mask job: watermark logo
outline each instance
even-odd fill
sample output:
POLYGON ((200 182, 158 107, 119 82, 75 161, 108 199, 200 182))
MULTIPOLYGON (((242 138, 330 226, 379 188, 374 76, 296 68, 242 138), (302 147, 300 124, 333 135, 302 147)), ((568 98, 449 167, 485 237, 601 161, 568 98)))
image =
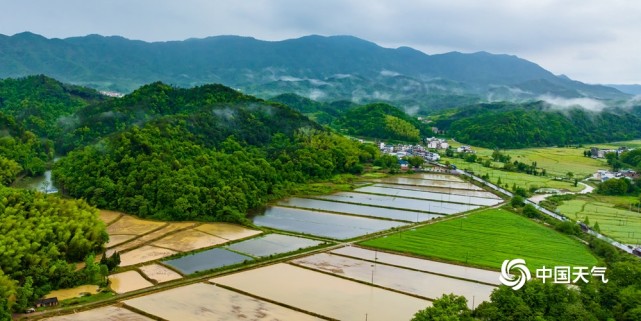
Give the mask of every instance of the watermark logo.
POLYGON ((527 281, 531 279, 531 275, 529 270, 525 264, 525 260, 521 259, 514 259, 512 260, 505 260, 502 265, 501 270, 501 274, 499 278, 501 283, 507 286, 511 287, 515 290, 520 289, 525 283, 527 281), (513 269, 518 271, 519 275, 515 275, 511 273, 513 269))
MULTIPOLYGON (((583 266, 562 266, 548 267, 544 266, 536 270, 535 276, 543 282, 549 281, 560 284, 574 284, 582 281, 585 283, 589 283, 588 276, 599 278, 604 283, 608 282, 605 276, 606 268, 594 266, 591 268, 583 266)), ((506 260, 502 263, 501 272, 499 279, 502 284, 511 287, 515 290, 520 289, 526 282, 532 278, 529 270, 527 267, 524 259, 515 259, 511 260, 506 260), (517 270, 518 274, 512 274, 513 270, 517 270)))

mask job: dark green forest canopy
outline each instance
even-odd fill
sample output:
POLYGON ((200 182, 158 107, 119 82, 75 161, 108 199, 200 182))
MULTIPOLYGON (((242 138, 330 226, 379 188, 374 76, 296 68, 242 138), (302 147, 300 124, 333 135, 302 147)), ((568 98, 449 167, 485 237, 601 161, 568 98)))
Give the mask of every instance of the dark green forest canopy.
POLYGON ((25 300, 24 304, 47 293, 53 289, 78 285, 86 281, 79 278, 74 265, 67 262, 80 262, 87 254, 99 252, 108 238, 104 223, 99 219, 97 210, 81 200, 65 200, 55 196, 32 191, 0 187, 0 299, 7 299, 10 304, 18 297, 18 301, 25 300), (25 286, 26 281, 31 292, 26 298, 22 294, 21 287, 25 286))
POLYGON ((23 125, 16 121, 13 117, 4 114, 0 112, 0 177, 2 184, 7 185, 11 183, 19 173, 23 172, 28 175, 38 175, 44 173, 46 166, 46 162, 52 158, 54 153, 54 149, 53 142, 47 139, 42 139, 35 134, 25 129, 23 125), (19 169, 15 168, 15 164, 19 164, 19 169))
POLYGON ((327 131, 298 112, 280 104, 266 102, 219 85, 210 85, 188 89, 177 89, 158 82, 144 87, 124 98, 88 107, 79 112, 79 118, 86 122, 107 110, 112 112, 111 117, 85 129, 83 135, 74 138, 91 138, 73 143, 79 145, 102 138, 98 142, 70 153, 54 167, 54 179, 66 194, 86 199, 95 206, 121 210, 144 217, 178 220, 204 220, 244 222, 245 212, 270 200, 282 196, 290 186, 316 179, 324 179, 340 173, 359 173, 363 169, 361 162, 370 161, 377 156, 372 150, 366 151, 357 143, 327 131))
POLYGON ((0 80, 0 112, 13 117, 28 130, 41 137, 54 138, 61 133, 61 129, 74 121, 69 115, 90 104, 106 100, 108 99, 94 89, 62 83, 54 79, 41 75, 15 79, 9 79, 0 80))
POLYGON ((427 127, 415 118, 408 115, 396 107, 387 104, 377 103, 352 108, 343 113, 337 121, 336 127, 346 131, 348 134, 362 136, 373 137, 383 139, 392 139, 418 142, 420 138, 429 134, 427 127))
POLYGON ((490 148, 517 148, 547 146, 563 146, 573 144, 608 142, 635 139, 641 137, 641 107, 621 108, 608 108, 599 112, 587 110, 579 107, 562 109, 554 108, 543 102, 519 103, 504 103, 489 103, 463 107, 443 114, 435 123, 438 128, 446 130, 450 136, 461 142, 473 145, 490 148))

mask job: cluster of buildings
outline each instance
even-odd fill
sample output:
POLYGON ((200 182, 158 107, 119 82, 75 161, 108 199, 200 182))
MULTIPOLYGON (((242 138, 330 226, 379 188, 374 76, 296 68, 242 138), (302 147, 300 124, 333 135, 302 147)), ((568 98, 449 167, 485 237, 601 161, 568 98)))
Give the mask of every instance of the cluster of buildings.
POLYGON ((441 149, 445 150, 445 149, 449 148, 449 143, 444 139, 437 138, 433 137, 429 138, 425 138, 425 143, 429 149, 441 149))
POLYGON ((591 147, 590 150, 590 156, 593 158, 605 158, 605 155, 609 153, 615 153, 619 155, 624 152, 630 150, 626 147, 620 147, 617 149, 601 149, 597 147, 591 147))
POLYGON ((440 155, 437 153, 431 152, 425 149, 425 147, 420 145, 405 145, 401 144, 395 145, 387 145, 382 142, 378 145, 382 153, 395 156, 400 159, 407 156, 418 156, 422 157, 427 161, 436 161, 440 160, 440 155))
POLYGON ((607 170, 599 170, 593 175, 592 179, 598 180, 602 182, 611 179, 622 179, 620 178, 634 179, 639 178, 639 173, 633 170, 629 169, 624 169, 626 170, 621 170, 616 172, 612 172, 607 170))

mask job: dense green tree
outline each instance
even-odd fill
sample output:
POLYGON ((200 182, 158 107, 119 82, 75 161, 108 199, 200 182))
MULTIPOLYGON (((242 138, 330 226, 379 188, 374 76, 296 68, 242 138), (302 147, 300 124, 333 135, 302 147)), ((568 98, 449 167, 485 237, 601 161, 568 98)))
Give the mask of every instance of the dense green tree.
POLYGON ((429 135, 427 127, 414 118, 409 116, 398 108, 386 104, 376 103, 352 108, 343 113, 336 122, 335 127, 345 131, 349 134, 362 136, 373 137, 381 139, 393 139, 414 142, 418 142, 421 136, 429 135))
POLYGON ((474 320, 471 316, 471 311, 467 305, 467 300, 465 297, 452 294, 443 294, 441 297, 433 301, 432 306, 417 312, 412 319, 412 321, 459 321, 474 320))
POLYGON ((64 200, 54 196, 32 191, 0 187, 0 297, 6 300, 14 311, 22 311, 31 304, 33 300, 45 294, 51 290, 63 287, 70 287, 83 283, 84 279, 70 262, 78 262, 90 253, 100 251, 108 238, 104 224, 99 220, 97 210, 80 200, 64 200))

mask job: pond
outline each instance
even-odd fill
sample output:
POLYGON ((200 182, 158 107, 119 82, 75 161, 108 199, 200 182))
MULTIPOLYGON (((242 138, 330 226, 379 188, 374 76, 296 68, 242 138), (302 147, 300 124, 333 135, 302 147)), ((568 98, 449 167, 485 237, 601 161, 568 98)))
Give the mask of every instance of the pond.
POLYGON ((343 213, 365 216, 384 218, 408 222, 425 221, 436 218, 442 217, 442 215, 423 213, 414 211, 410 211, 398 209, 393 209, 355 204, 342 203, 331 201, 314 199, 294 198, 290 198, 277 203, 280 205, 324 211, 343 213))
POLYGON ((254 216, 253 220, 254 224, 281 230, 313 235, 335 239, 346 239, 385 230, 395 227, 406 225, 404 223, 393 221, 383 220, 313 211, 275 206, 271 206, 266 208, 263 215, 254 216))
POLYGON ((372 193, 394 196, 416 198, 428 200, 433 200, 465 204, 488 206, 493 206, 503 201, 495 198, 487 198, 471 196, 456 195, 421 191, 417 191, 405 189, 392 188, 385 186, 373 185, 375 186, 368 186, 356 189, 355 192, 372 193))
POLYGON ((399 209, 422 211, 440 214, 454 214, 479 208, 479 206, 473 205, 449 203, 445 202, 435 201, 419 200, 400 197, 386 196, 350 192, 341 192, 330 195, 317 196, 318 198, 341 202, 345 202, 355 204, 365 204, 374 206, 389 207, 399 209))
POLYGON ((209 270, 253 260, 251 257, 220 248, 215 248, 208 250, 188 255, 175 259, 162 261, 163 263, 172 267, 184 274, 191 274, 196 272, 209 270))
POLYGON ((254 256, 255 257, 261 257, 285 253, 319 245, 323 243, 323 242, 300 237, 278 234, 269 234, 262 237, 258 237, 229 245, 228 248, 232 250, 254 256))
POLYGON ((43 175, 34 177, 25 177, 16 182, 13 187, 17 188, 30 189, 39 191, 47 193, 57 193, 58 191, 57 187, 53 184, 52 177, 52 170, 46 170, 43 175))

